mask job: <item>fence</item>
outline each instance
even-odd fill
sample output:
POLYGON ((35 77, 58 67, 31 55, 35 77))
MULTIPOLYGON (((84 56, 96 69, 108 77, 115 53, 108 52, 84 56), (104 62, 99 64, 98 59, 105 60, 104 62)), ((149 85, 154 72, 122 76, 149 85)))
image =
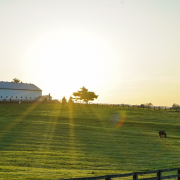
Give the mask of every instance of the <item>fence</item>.
POLYGON ((163 110, 167 111, 165 110, 170 111, 179 111, 180 109, 180 107, 175 107, 161 106, 153 106, 139 105, 122 104, 110 104, 114 107, 126 108, 139 109, 144 109, 153 110, 157 110, 161 111, 159 110, 163 110))
MULTIPOLYGON (((159 110, 172 111, 180 111, 180 107, 176 107, 162 106, 150 106, 142 104, 140 105, 123 104, 117 104, 101 103, 91 103, 87 104, 82 102, 75 102, 74 105, 82 106, 84 105, 89 106, 93 105, 94 106, 110 106, 114 108, 122 108, 122 109, 126 108, 131 109, 129 108, 134 109, 153 110, 157 110, 161 111, 159 110)), ((61 103, 61 100, 57 100, 55 101, 61 103)))
POLYGON ((171 169, 164 169, 151 171, 139 172, 135 172, 123 174, 111 175, 100 176, 94 177, 77 178, 65 179, 63 180, 96 180, 100 179, 111 180, 113 178, 120 178, 132 176, 132 179, 134 180, 138 180, 138 177, 138 175, 140 175, 156 173, 156 177, 147 178, 143 178, 139 179, 140 180, 156 180, 167 179, 176 178, 177 176, 177 180, 180 180, 180 168, 173 168, 171 169), (163 171, 164 172, 168 172, 169 171, 177 171, 177 174, 173 175, 166 176, 162 176, 163 171))
MULTIPOLYGON (((123 104, 115 104, 99 103, 92 103, 88 104, 79 102, 75 102, 74 105, 82 106, 84 105, 89 106, 93 105, 94 106, 110 106, 114 108, 121 108, 125 109, 123 108, 140 109, 156 110, 175 111, 180 111, 180 107, 176 107, 160 106, 155 106, 139 105, 123 104)), ((32 103, 36 102, 36 100, 21 100, 22 103, 32 103)), ((51 104, 52 103, 61 103, 61 101, 57 99, 56 100, 52 100, 51 104)), ((9 103, 10 103, 10 101, 9 101, 4 100, 0 101, 0 104, 9 103)), ((17 103, 20 101, 18 100, 11 100, 11 104, 12 103, 17 103)))
MULTIPOLYGON (((92 104, 88 104, 88 106, 92 105, 97 106, 110 106, 114 108, 128 109, 132 108, 130 109, 141 109, 146 110, 144 109, 149 110, 157 110, 161 111, 159 110, 170 111, 180 111, 180 107, 176 107, 160 106, 153 106, 139 105, 123 104, 112 104, 96 103, 97 104, 93 103, 92 104)), ((76 103, 74 104, 81 105, 86 105, 83 103, 76 103)))
MULTIPOLYGON (((74 105, 79 105, 79 106, 83 105, 81 106, 85 105, 87 106, 88 104, 88 106, 92 105, 97 106, 110 106, 116 108, 124 108, 139 109, 157 110, 174 111, 180 111, 180 106, 176 107, 162 106, 150 106, 142 104, 140 105, 124 104, 117 104, 101 103, 91 103, 87 104, 79 101, 78 102, 74 102, 74 105)), ((57 100, 57 101, 61 103, 61 100, 57 100)))
MULTIPOLYGON (((103 106, 110 106, 114 108, 120 108, 124 109, 124 108, 128 109, 126 108, 131 109, 129 108, 134 109, 144 109, 153 110, 157 110, 161 111, 159 110, 172 111, 180 111, 180 107, 176 107, 160 106, 155 106, 139 105, 123 104, 111 104, 97 103, 98 104, 92 103, 92 105, 103 106)), ((77 104, 79 104, 78 102, 77 104)), ((89 103, 88 105, 90 105, 89 103)))

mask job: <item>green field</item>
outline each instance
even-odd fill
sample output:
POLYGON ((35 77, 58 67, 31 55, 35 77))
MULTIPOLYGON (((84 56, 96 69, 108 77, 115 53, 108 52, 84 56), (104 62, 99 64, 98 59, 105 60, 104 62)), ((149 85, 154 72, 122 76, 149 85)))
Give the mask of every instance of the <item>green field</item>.
POLYGON ((150 110, 123 108, 114 108, 110 106, 85 105, 63 106, 60 104, 0 104, 0 179, 59 179, 77 177, 88 177, 112 174, 118 174, 136 171, 144 171, 180 167, 180 112, 173 112, 161 110, 150 110), (119 114, 126 114, 126 118, 122 127, 118 128, 116 123, 121 119, 114 119, 119 114), (159 130, 165 130, 167 134, 167 138, 159 138, 158 135, 159 130))

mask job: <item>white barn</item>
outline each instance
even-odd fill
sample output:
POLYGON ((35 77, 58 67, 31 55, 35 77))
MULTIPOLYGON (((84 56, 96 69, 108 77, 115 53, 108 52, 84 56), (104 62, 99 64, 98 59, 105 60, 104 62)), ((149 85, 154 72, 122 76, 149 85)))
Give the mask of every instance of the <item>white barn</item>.
POLYGON ((0 82, 0 101, 32 101, 36 100, 39 96, 42 96, 42 90, 33 84, 20 83, 8 82, 0 82))

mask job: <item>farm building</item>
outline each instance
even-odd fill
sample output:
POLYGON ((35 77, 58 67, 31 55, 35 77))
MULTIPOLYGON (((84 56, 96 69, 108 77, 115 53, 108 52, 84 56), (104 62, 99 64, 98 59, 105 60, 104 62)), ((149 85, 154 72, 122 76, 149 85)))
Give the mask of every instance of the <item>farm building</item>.
POLYGON ((8 82, 0 82, 0 101, 32 101, 36 100, 39 96, 42 96, 42 90, 33 84, 20 83, 8 82))
POLYGON ((42 102, 51 102, 52 101, 52 97, 50 96, 50 92, 49 95, 47 95, 39 96, 37 99, 37 101, 42 102))

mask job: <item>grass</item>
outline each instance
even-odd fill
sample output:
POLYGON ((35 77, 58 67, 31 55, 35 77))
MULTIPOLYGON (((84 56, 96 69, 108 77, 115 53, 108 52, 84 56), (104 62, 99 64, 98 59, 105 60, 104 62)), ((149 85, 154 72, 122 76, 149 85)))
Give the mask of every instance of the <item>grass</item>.
POLYGON ((133 109, 128 108, 122 109, 109 106, 86 105, 76 106, 62 106, 59 104, 0 104, 0 179, 59 179, 77 177, 88 177, 112 174, 118 174, 136 171, 144 171, 180 167, 180 125, 179 112, 174 111, 133 109), (126 119, 122 127, 117 128, 116 123, 118 123, 113 121, 116 114, 126 114, 126 119), (159 130, 165 130, 168 138, 159 138, 158 135, 159 130))

